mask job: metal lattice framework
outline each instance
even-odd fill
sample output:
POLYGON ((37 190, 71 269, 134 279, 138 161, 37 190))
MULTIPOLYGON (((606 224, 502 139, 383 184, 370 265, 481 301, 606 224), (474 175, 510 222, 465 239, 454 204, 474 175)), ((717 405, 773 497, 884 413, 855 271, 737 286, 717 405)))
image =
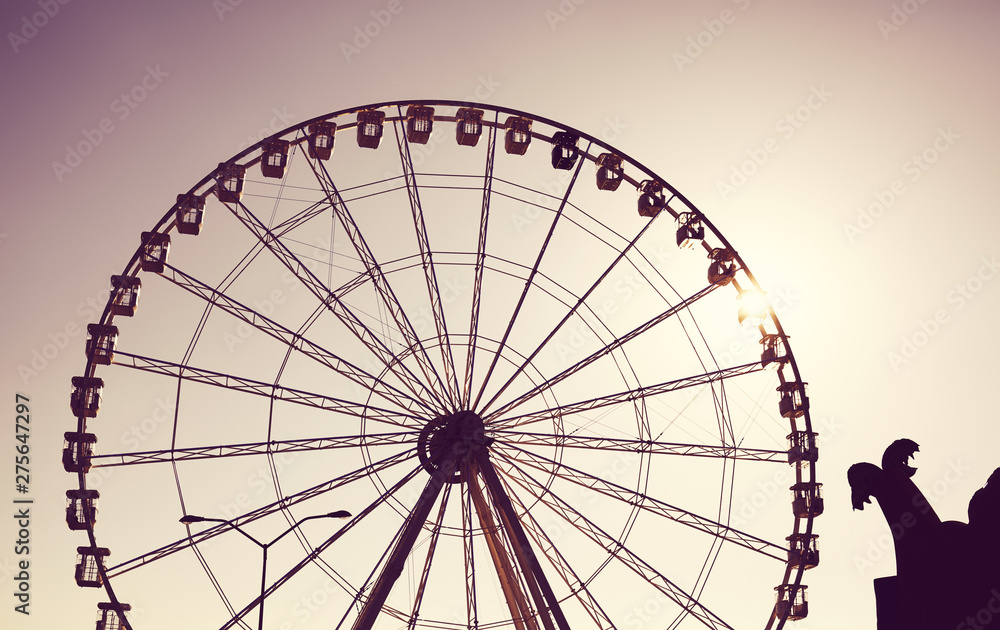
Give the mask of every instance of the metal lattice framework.
POLYGON ((635 626, 777 628, 808 613, 802 574, 819 562, 812 520, 822 512, 816 445, 804 383, 779 320, 741 257, 704 214, 661 177, 602 140, 548 119, 503 107, 454 101, 404 101, 338 111, 283 130, 226 161, 183 195, 143 237, 113 287, 100 321, 89 326, 86 369, 73 382, 74 431, 67 432, 62 462, 79 482, 68 494, 67 522, 89 538, 78 550, 77 583, 103 589, 98 628, 231 627, 608 629, 635 626))

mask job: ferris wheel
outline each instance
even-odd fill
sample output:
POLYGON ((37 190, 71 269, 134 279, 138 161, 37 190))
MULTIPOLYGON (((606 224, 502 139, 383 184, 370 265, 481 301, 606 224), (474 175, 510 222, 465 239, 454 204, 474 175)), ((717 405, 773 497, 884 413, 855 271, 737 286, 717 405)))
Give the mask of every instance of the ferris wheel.
POLYGON ((399 101, 337 111, 285 129, 230 158, 183 194, 141 238, 112 289, 100 321, 88 326, 86 368, 72 381, 71 406, 77 424, 65 434, 63 464, 78 482, 67 494, 67 524, 86 538, 77 549, 76 583, 99 593, 98 628, 394 628, 556 630, 631 628, 777 628, 808 613, 803 572, 819 564, 813 522, 823 508, 806 386, 774 310, 739 254, 703 213, 660 176, 601 139, 551 120, 505 107, 454 101, 399 101))

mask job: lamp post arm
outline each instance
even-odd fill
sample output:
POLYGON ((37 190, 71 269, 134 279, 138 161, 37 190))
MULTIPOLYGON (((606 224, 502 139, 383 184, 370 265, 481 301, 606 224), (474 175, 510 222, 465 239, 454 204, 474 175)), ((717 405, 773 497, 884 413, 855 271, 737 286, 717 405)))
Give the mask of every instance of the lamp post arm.
POLYGON ((263 549, 267 546, 246 532, 238 525, 231 520, 208 517, 194 517, 198 519, 190 522, 215 522, 225 524, 245 537, 263 549))
POLYGON ((326 518, 330 515, 324 514, 320 515, 315 515, 306 517, 295 522, 287 529, 269 542, 263 547, 268 547, 274 544, 279 540, 291 532, 303 523, 309 520, 320 518, 326 518))

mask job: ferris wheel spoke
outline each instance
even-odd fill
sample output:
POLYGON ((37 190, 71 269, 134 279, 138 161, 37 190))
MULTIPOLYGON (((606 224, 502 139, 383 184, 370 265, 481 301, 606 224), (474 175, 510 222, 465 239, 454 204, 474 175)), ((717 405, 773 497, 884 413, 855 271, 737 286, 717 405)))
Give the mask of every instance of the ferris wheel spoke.
POLYGON ((169 264, 165 264, 165 270, 160 276, 165 279, 267 335, 298 351, 307 357, 342 375, 356 384, 379 395, 386 400, 404 409, 409 409, 416 405, 428 410, 432 409, 420 397, 407 394, 334 353, 311 341, 303 335, 288 328, 169 264))
POLYGON ((510 430, 495 430, 491 432, 495 437, 502 438, 504 443, 521 446, 535 446, 550 447, 554 445, 567 448, 594 449, 616 452, 627 452, 715 458, 787 463, 788 451, 780 450, 748 448, 725 445, 698 444, 665 442, 657 440, 618 438, 572 433, 558 435, 510 430))
POLYGON ((273 226, 271 230, 278 239, 282 237, 315 218, 322 215, 325 212, 330 209, 329 201, 326 199, 312 203, 302 210, 279 223, 273 226))
MULTIPOLYGON (((431 311, 439 344, 444 371, 444 379, 449 390, 452 404, 457 408, 461 399, 461 393, 457 378, 454 356, 451 346, 451 338, 448 332, 447 324, 427 230, 408 139, 400 130, 401 121, 394 121, 394 128, 405 182, 406 186, 426 284, 431 311)), ((402 116, 401 108, 397 106, 401 120, 402 116)))
POLYGON ((591 294, 600 287, 604 281, 635 246, 639 240, 653 224, 656 217, 645 223, 639 231, 619 253, 611 263, 578 299, 562 318, 549 332, 533 351, 523 360, 521 364, 508 379, 498 390, 493 397, 484 407, 486 408, 506 390, 555 336, 558 331, 573 317, 591 294))
MULTIPOLYGON (((573 190, 583 164, 585 160, 579 159, 572 177, 568 183, 558 208, 555 213, 551 224, 530 272, 525 281, 524 287, 509 319, 508 324, 481 385, 475 401, 471 407, 478 408, 489 382, 502 354, 529 290, 533 285, 533 280, 538 271, 539 267, 568 201, 570 195, 573 190)), ((482 409, 485 411, 496 397, 495 395, 482 409)))
MULTIPOLYGON (((507 416, 492 422, 490 426, 498 430, 518 428, 530 424, 625 403, 640 401, 687 388, 703 386, 763 370, 760 361, 731 367, 648 386, 641 386, 615 393, 557 406, 542 410, 513 416, 507 416)), ((490 417, 499 415, 499 411, 490 417)))
POLYGON ((153 450, 125 453, 114 453, 96 454, 91 456, 92 468, 108 468, 142 464, 170 462, 254 455, 274 454, 352 448, 374 447, 392 445, 413 445, 417 443, 418 431, 405 432, 381 433, 288 440, 280 440, 235 444, 153 450))
POLYGON ((615 625, 598 601, 590 591, 587 584, 582 580, 529 509, 518 493, 510 491, 510 484, 507 484, 509 494, 520 507, 521 519, 526 531, 531 535, 536 547, 549 562, 560 577, 570 593, 566 599, 575 598, 598 628, 607 629, 614 629, 615 625))
POLYGON ((411 350, 423 376, 427 389, 432 390, 430 383, 437 383, 438 389, 433 392, 439 403, 443 404, 438 395, 448 398, 452 408, 455 408, 456 401, 452 398, 452 391, 443 382, 428 354, 427 350, 419 339, 411 322, 388 281, 379 263, 350 212, 325 165, 322 160, 308 160, 314 175, 333 208, 334 213, 363 265, 367 276, 371 279, 372 285, 380 300, 390 315, 395 328, 403 335, 407 349, 411 350))
POLYGON ((306 265, 279 239, 241 202, 224 204, 267 248, 358 340, 388 368, 392 369, 418 399, 424 394, 436 403, 441 411, 446 411, 447 407, 437 394, 426 384, 414 375, 405 364, 401 363, 382 339, 363 323, 356 313, 318 279, 306 265))
POLYGON ((377 508, 384 503, 402 487, 416 476, 422 468, 418 466, 401 479, 385 494, 378 497, 322 543, 316 547, 290 569, 280 578, 273 583, 219 629, 226 630, 241 622, 242 618, 286 583, 305 566, 314 561, 328 548, 342 536, 359 524, 377 508))
MULTIPOLYGON (((526 456, 527 460, 517 459, 530 467, 543 472, 549 472, 554 465, 558 469, 553 473, 559 478, 613 499, 626 505, 634 506, 646 512, 687 526, 721 540, 730 542, 782 562, 787 562, 787 548, 741 531, 719 522, 672 505, 649 495, 633 490, 531 451, 509 444, 506 446, 526 456)), ((515 458, 509 456, 505 458, 514 465, 515 458)))
POLYGON ((184 365, 116 350, 115 364, 134 369, 197 383, 210 385, 250 394, 312 407, 378 422, 382 422, 410 429, 423 422, 419 416, 370 406, 364 403, 351 401, 247 378, 204 369, 189 365, 184 365))
POLYGON ((733 630, 731 626, 659 571, 650 563, 632 551, 619 540, 602 529, 575 508, 533 477, 525 472, 513 459, 503 456, 507 463, 520 473, 520 480, 511 476, 512 481, 520 484, 527 491, 607 553, 610 559, 616 560, 673 601, 682 609, 712 630, 733 630))
MULTIPOLYGON (((346 486, 357 481, 367 481, 372 476, 388 470, 399 464, 409 461, 417 455, 415 449, 409 449, 401 453, 397 453, 301 491, 289 495, 256 509, 230 519, 231 523, 242 526, 306 501, 346 486)), ((112 577, 126 573, 215 537, 230 530, 227 524, 219 524, 120 563, 107 569, 107 576, 112 577)))
POLYGON ((469 348, 466 361, 464 385, 462 395, 465 408, 469 408, 474 376, 476 350, 478 342, 478 332, 481 307, 482 284, 486 262, 486 249, 491 200, 493 193, 492 189, 494 164, 496 148, 496 124, 489 127, 481 209, 476 255, 474 266, 474 277, 469 332, 469 348))
POLYGON ((496 395, 482 407, 482 414, 484 421, 499 417, 544 392, 588 366, 611 353, 661 323, 673 317, 713 291, 718 286, 713 284, 706 287, 625 334, 613 340, 595 352, 542 383, 534 387, 519 397, 490 413, 486 413, 486 409, 498 399, 496 395))

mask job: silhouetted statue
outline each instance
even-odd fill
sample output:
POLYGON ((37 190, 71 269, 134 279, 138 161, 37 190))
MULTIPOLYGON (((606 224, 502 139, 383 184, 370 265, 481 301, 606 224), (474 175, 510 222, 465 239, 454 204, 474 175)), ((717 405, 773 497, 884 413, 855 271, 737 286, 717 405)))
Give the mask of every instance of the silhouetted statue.
POLYGON ((919 449, 913 440, 901 439, 892 443, 884 452, 881 468, 869 463, 854 464, 848 471, 854 509, 862 510, 872 496, 876 498, 893 535, 897 570, 897 576, 875 579, 879 630, 1000 630, 1000 468, 995 470, 984 487, 975 493, 969 505, 969 523, 941 521, 922 493, 911 480, 917 470, 907 463, 919 449))

